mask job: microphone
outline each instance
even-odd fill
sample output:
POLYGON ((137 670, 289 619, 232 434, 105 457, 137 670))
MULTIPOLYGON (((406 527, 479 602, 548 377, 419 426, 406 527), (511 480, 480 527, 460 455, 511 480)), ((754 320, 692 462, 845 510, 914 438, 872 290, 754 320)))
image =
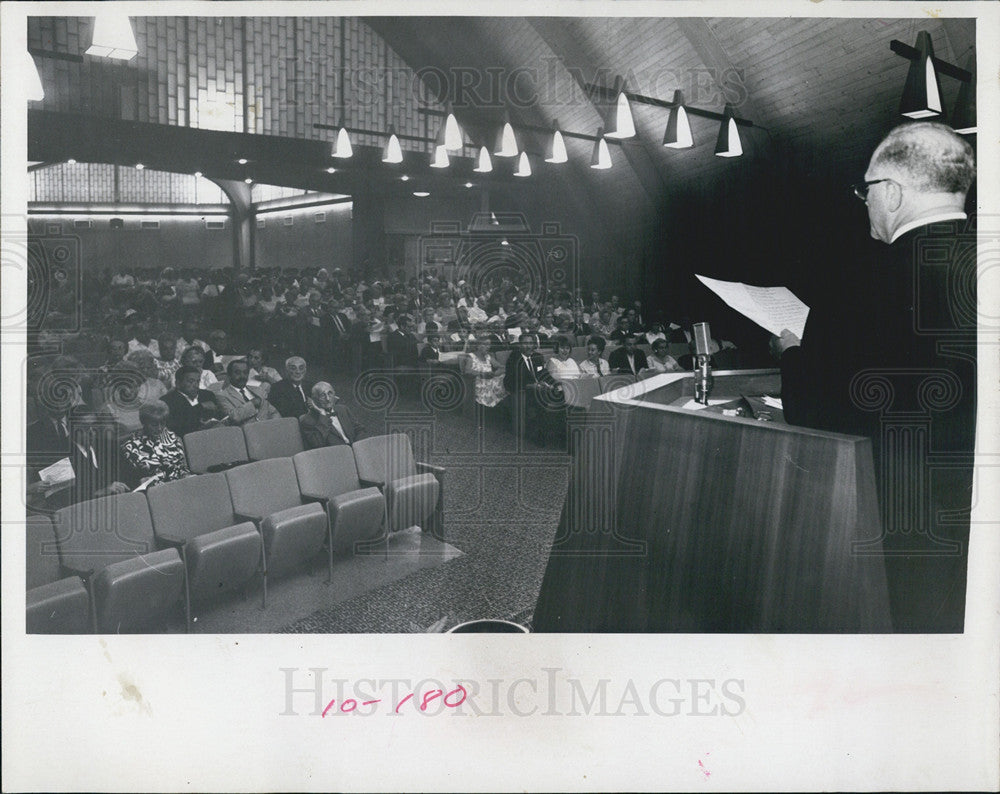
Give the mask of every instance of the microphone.
POLYGON ((711 338, 709 325, 706 321, 693 324, 693 333, 695 349, 695 400, 707 406, 709 395, 713 385, 713 378, 711 372, 711 355, 710 350, 711 338))

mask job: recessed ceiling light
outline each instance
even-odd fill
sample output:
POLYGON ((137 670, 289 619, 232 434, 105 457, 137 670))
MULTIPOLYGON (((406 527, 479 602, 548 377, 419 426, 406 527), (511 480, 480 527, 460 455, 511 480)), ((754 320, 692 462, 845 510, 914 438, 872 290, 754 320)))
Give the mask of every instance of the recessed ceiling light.
POLYGON ((411 178, 409 176, 404 174, 400 177, 401 181, 407 181, 411 178))
POLYGON ((474 184, 470 182, 466 182, 465 185, 466 188, 470 188, 474 187, 474 184))
POLYGON ((248 160, 245 158, 241 158, 237 161, 239 165, 244 165, 248 163, 248 160))
POLYGON ((337 169, 332 167, 329 167, 325 169, 326 173, 331 174, 336 173, 337 169))
POLYGON ((202 172, 198 171, 197 170, 194 174, 194 175, 196 178, 200 178, 203 176, 202 172))
POLYGON ((430 193, 425 191, 414 191, 413 194, 416 197, 427 197, 431 194, 430 193))
POLYGON ((243 180, 245 181, 244 182, 249 185, 252 184, 253 180, 251 178, 247 178, 243 180))
POLYGON ((68 165, 69 164, 76 164, 77 162, 75 159, 71 158, 66 161, 68 165))
POLYGON ((134 167, 138 170, 143 170, 145 167, 143 163, 137 163, 134 167))

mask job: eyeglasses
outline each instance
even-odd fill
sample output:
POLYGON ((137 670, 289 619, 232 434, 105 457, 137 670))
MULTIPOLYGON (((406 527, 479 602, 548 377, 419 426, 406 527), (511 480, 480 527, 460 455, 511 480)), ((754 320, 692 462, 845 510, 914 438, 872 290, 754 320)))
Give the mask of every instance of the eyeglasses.
POLYGON ((862 201, 867 202, 869 190, 871 186, 882 182, 895 181, 887 178, 871 180, 851 185, 851 189, 856 197, 862 201))

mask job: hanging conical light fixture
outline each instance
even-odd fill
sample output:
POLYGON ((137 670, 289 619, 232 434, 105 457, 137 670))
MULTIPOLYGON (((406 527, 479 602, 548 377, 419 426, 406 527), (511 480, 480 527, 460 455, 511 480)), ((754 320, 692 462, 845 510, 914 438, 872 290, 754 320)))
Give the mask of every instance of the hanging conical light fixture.
POLYGON ((684 107, 683 96, 681 90, 675 90, 673 104, 671 108, 663 141, 663 146, 673 148, 690 148, 694 145, 687 113, 684 107))
POLYGON ((343 158, 350 158, 353 154, 353 150, 345 122, 342 120, 338 131, 337 136, 332 152, 332 157, 343 158))
POLYGON ((567 153, 563 136, 559 128, 557 119, 553 126, 553 132, 547 144, 545 161, 551 163, 564 163, 568 161, 567 153))
POLYGON ((630 138, 636 136, 636 131, 629 101, 624 89, 624 84, 617 80, 619 89, 614 111, 609 122, 606 137, 621 139, 630 138))
POLYGON ((531 169, 529 159, 526 152, 521 152, 517 169, 514 173, 514 176, 521 177, 527 177, 531 175, 531 169))
POLYGON ((973 51, 966 62, 966 69, 972 76, 970 82, 963 82, 960 87, 954 111, 952 115, 952 126, 956 133, 963 134, 972 134, 977 133, 975 55, 973 51))
POLYGON ((933 50, 930 35, 925 31, 920 31, 917 37, 916 48, 920 53, 919 57, 910 62, 899 113, 913 119, 922 119, 941 115, 943 111, 940 89, 933 61, 933 50))
POLYGON ((597 138, 594 143, 590 165, 591 168, 603 170, 612 168, 612 163, 610 153, 603 128, 598 128, 597 133, 597 138))
POLYGON ((431 160, 430 167, 435 168, 447 168, 450 164, 450 160, 448 155, 446 146, 442 144, 440 145, 435 145, 433 155, 431 160))
POLYGON ((477 160, 477 164, 474 168, 473 171, 480 173, 490 173, 493 169, 491 157, 489 151, 486 146, 482 146, 479 151, 477 160))
POLYGON ((448 150, 453 151, 458 151, 462 149, 463 145, 463 135, 460 127, 450 105, 446 108, 447 114, 443 125, 444 139, 444 143, 448 150))
POLYGON ((720 130, 715 149, 715 155, 722 157, 737 157, 743 154, 742 146, 736 122, 734 118, 731 105, 726 104, 723 119, 720 125, 720 130))
POLYGON ((401 163, 403 158, 399 140, 392 125, 388 127, 389 138, 383 150, 382 161, 388 163, 401 163))
POLYGON ((505 116, 504 122, 501 130, 498 135, 497 142, 494 152, 495 156, 508 157, 516 157, 519 151, 515 134, 509 119, 505 116))
POLYGON ((41 101, 44 97, 44 89, 35 63, 32 55, 26 50, 24 50, 24 70, 26 81, 27 99, 30 101, 41 101))
POLYGON ((130 60, 138 54, 138 49, 129 17, 121 14, 106 11, 94 17, 92 42, 85 54, 123 60, 130 60))

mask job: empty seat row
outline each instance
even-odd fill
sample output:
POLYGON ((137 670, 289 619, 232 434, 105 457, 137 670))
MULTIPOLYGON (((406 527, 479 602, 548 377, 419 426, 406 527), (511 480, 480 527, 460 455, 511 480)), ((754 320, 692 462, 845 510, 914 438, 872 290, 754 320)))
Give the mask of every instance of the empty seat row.
POLYGON ((304 449, 297 417, 288 417, 248 423, 242 426, 223 426, 192 432, 185 435, 183 440, 189 468, 193 473, 200 474, 210 471, 221 470, 238 464, 278 457, 291 457, 304 449))
POLYGON ((322 448, 236 466, 223 473, 208 473, 154 486, 143 493, 128 493, 84 502, 56 511, 54 528, 44 516, 28 523, 28 632, 80 632, 89 612, 91 629, 100 633, 138 630, 161 618, 183 600, 189 630, 192 605, 236 588, 245 588, 260 574, 265 609, 268 578, 288 573, 312 560, 326 543, 328 550, 328 583, 332 581, 334 554, 387 541, 389 533, 415 525, 442 538, 443 469, 414 461, 408 436, 397 434, 366 439, 353 445, 322 448))

